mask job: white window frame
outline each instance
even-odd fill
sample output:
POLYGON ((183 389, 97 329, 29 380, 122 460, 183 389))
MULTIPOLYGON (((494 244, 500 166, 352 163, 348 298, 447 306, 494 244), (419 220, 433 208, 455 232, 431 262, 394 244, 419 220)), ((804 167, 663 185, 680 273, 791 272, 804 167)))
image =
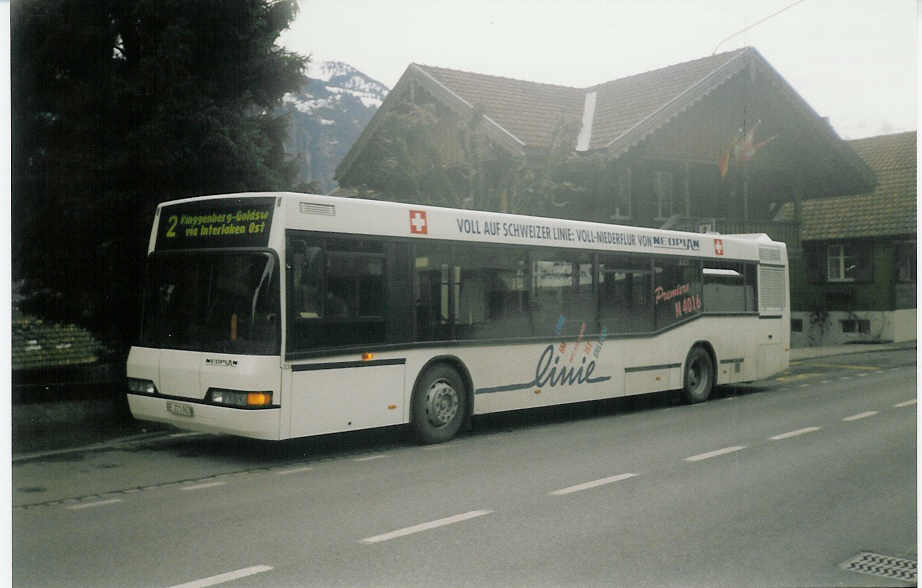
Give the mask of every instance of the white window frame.
POLYGON ((826 265, 827 281, 832 282, 855 282, 854 274, 857 274, 857 264, 858 260, 856 255, 847 251, 848 245, 843 243, 827 245, 827 250, 826 265), (848 260, 851 260, 852 265, 855 269, 852 277, 848 277, 846 273, 849 267, 848 260))
POLYGON ((653 181, 653 188, 657 203, 657 220, 667 219, 673 215, 672 210, 675 206, 674 174, 670 171, 658 170, 654 172, 653 181))
POLYGON ((629 167, 622 170, 617 176, 616 194, 613 203, 613 211, 609 218, 613 219, 628 219, 632 218, 632 192, 631 188, 632 182, 632 171, 629 167), (622 202, 626 206, 624 211, 621 206, 622 202))

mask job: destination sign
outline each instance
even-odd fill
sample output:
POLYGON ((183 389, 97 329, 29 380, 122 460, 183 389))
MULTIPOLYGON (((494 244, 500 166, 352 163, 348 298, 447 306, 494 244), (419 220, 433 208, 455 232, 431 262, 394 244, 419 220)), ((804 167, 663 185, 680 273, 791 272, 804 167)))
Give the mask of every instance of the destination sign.
POLYGON ((195 248, 235 247, 256 247, 268 245, 274 202, 274 198, 233 198, 201 201, 166 206, 161 209, 155 250, 169 250, 195 248))

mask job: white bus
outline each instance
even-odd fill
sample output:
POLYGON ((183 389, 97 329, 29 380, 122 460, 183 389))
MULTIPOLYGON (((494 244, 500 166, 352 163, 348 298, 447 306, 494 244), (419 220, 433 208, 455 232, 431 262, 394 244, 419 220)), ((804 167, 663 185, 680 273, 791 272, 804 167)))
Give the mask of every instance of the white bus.
POLYGON ((137 419, 170 423, 184 429, 276 440, 408 423, 424 444, 450 440, 472 415, 680 389, 686 402, 706 401, 714 385, 763 379, 788 367, 790 321, 786 246, 763 235, 712 235, 294 193, 251 193, 190 198, 159 205, 149 243, 140 340, 131 350, 127 365, 129 406, 137 419))

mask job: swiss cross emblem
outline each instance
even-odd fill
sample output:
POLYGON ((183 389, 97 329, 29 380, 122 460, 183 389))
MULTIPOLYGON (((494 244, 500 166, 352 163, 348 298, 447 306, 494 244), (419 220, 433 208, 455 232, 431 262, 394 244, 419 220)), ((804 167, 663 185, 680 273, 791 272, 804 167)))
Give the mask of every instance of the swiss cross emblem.
POLYGON ((428 226, 427 222, 426 211, 414 210, 409 210, 410 220, 410 232, 414 234, 428 234, 428 226))
POLYGON ((720 256, 724 256, 724 248, 722 239, 714 239, 714 247, 715 255, 720 256))

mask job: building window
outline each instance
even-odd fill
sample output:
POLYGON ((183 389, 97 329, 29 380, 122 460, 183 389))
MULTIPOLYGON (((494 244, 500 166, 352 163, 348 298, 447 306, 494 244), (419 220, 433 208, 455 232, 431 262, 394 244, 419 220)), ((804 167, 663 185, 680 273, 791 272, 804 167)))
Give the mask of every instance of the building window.
POLYGON ((653 186, 657 204, 657 218, 664 219, 669 217, 676 212, 673 211, 676 204, 674 201, 674 184, 673 173, 666 171, 655 171, 653 186))
POLYGON ((803 332, 803 319, 797 318, 791 318, 791 332, 803 332))
POLYGON ((830 281, 855 281, 857 273, 857 257, 851 245, 846 244, 834 244, 827 247, 827 279, 830 281))
POLYGON ((630 168, 625 168, 617 175, 617 188, 615 193, 613 211, 610 218, 617 219, 629 219, 631 216, 631 190, 632 176, 630 168))
POLYGON ((846 319, 840 321, 842 332, 851 334, 856 332, 863 335, 870 334, 870 320, 866 319, 846 319))

